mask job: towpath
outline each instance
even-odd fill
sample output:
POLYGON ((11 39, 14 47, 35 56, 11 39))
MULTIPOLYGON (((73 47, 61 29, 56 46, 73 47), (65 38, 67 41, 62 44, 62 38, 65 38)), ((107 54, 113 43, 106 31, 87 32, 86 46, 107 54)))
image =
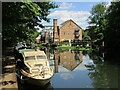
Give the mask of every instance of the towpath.
POLYGON ((16 90, 18 90, 17 77, 16 79, 15 68, 15 60, 13 51, 13 47, 7 47, 2 53, 2 72, 0 76, 0 90, 2 87, 2 90, 8 89, 8 88, 12 90, 13 90, 13 88, 16 90))

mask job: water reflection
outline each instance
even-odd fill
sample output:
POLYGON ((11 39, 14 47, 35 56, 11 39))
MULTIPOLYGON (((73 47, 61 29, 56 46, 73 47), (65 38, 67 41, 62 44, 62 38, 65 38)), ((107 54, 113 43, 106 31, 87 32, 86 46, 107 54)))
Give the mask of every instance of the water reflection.
MULTIPOLYGON (((50 89, 59 88, 117 88, 119 87, 118 82, 118 66, 112 64, 105 61, 104 60, 105 56, 104 53, 99 53, 95 51, 87 51, 69 50, 60 50, 51 48, 47 48, 46 47, 45 52, 49 60, 51 66, 54 70, 55 74, 54 75, 50 80, 50 82, 48 86, 44 86, 47 88, 52 88, 50 89)), ((37 87, 40 88, 42 87, 37 87)), ((35 87, 34 85, 33 87, 35 87)), ((31 86, 32 88, 32 85, 31 86)))
POLYGON ((54 50, 51 54, 48 49, 48 51, 46 50, 47 55, 49 60, 52 60, 50 59, 54 60, 54 67, 55 73, 56 73, 60 72, 58 66, 59 68, 59 64, 60 65, 70 71, 73 71, 82 61, 82 51, 75 50, 77 51, 69 50, 54 50), (50 57, 53 56, 53 58, 50 57), (47 53, 48 52, 50 53, 47 53))
POLYGON ((94 88, 119 88, 118 81, 119 83, 118 76, 119 78, 118 74, 119 66, 116 65, 111 63, 110 62, 105 60, 105 56, 104 53, 99 53, 101 52, 92 51, 94 52, 89 53, 90 60, 91 58, 94 64, 93 65, 89 65, 85 68, 90 68, 88 69, 89 71, 88 76, 89 76, 92 81, 93 79, 93 82, 91 83, 94 88))
POLYGON ((54 75, 56 76, 50 81, 54 83, 53 87, 57 87, 57 88, 61 86, 61 87, 78 88, 118 88, 118 67, 109 63, 104 61, 105 55, 104 57, 104 53, 100 53, 95 51, 81 51, 75 50, 77 51, 69 50, 52 50, 52 54, 50 50, 46 50, 46 52, 48 51, 49 56, 52 56, 53 63, 53 67, 55 71, 55 73, 59 73, 54 75), (59 84, 58 82, 60 82, 64 84, 60 85, 59 84), (57 82, 55 80, 59 81, 57 82), (74 83, 76 84, 73 84, 74 83))

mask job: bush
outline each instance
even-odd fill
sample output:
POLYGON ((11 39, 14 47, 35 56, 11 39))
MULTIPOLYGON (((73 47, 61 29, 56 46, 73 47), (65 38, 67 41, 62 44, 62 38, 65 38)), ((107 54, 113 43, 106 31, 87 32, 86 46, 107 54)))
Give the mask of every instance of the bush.
POLYGON ((69 40, 63 40, 65 41, 61 41, 60 44, 64 44, 69 43, 69 40))

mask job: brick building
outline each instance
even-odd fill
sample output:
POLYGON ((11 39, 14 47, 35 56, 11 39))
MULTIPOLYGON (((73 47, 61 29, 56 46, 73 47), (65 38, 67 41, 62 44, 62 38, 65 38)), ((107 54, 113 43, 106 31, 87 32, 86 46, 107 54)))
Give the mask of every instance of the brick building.
POLYGON ((42 38, 42 40, 46 43, 50 43, 51 42, 52 44, 53 40, 53 26, 51 25, 44 25, 44 27, 42 31, 41 32, 42 36, 41 34, 42 38))
POLYGON ((45 27, 43 31, 45 32, 45 42, 48 43, 49 43, 48 39, 47 41, 48 37, 51 38, 52 42, 54 42, 54 43, 62 41, 67 40, 71 41, 72 40, 75 38, 74 31, 77 29, 79 29, 79 36, 80 34, 79 39, 82 40, 82 28, 79 26, 72 20, 71 19, 66 21, 59 25, 61 26, 58 26, 57 23, 57 19, 54 19, 53 21, 53 25, 48 25, 50 26, 46 25, 48 26, 43 26, 45 27))
POLYGON ((57 26, 57 19, 55 19, 53 20, 54 24, 53 23, 54 29, 53 28, 54 32, 54 42, 59 42, 57 41, 61 42, 59 41, 69 40, 73 40, 75 37, 74 33, 75 29, 79 29, 80 30, 79 33, 80 36, 79 39, 82 40, 82 28, 79 26, 72 20, 71 19, 66 21, 61 24, 60 23, 60 27, 57 26))

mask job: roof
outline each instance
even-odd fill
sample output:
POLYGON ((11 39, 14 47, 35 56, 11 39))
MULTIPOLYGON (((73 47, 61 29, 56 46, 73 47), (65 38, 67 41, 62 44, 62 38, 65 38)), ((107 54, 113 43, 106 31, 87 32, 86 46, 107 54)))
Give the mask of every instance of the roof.
POLYGON ((60 24, 62 26, 60 28, 64 26, 64 25, 70 21, 71 21, 75 24, 80 28, 83 29, 78 25, 74 22, 74 21, 70 19, 71 20, 68 20, 60 24))
POLYGON ((28 52, 24 52, 25 57, 34 56, 45 55, 44 51, 32 51, 28 52))
POLYGON ((19 53, 21 53, 32 51, 36 51, 33 49, 21 49, 20 48, 19 53))
POLYGON ((75 64, 70 64, 67 66, 68 65, 63 65, 63 67, 64 67, 68 70, 72 71, 82 62, 77 63, 79 64, 73 65, 75 64))

